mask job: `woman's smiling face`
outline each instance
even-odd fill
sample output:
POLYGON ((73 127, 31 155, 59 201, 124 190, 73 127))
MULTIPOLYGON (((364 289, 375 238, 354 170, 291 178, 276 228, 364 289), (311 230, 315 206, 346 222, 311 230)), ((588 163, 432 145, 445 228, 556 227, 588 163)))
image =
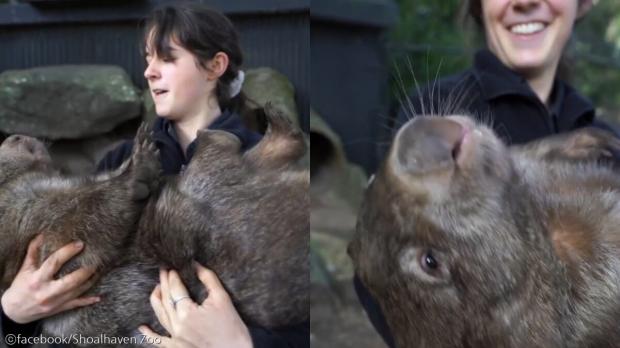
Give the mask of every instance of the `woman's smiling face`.
POLYGON ((577 0, 482 0, 482 15, 488 47, 507 67, 519 73, 527 76, 551 68, 556 68, 566 44, 571 35, 575 20, 589 10, 590 0, 581 1, 577 0))

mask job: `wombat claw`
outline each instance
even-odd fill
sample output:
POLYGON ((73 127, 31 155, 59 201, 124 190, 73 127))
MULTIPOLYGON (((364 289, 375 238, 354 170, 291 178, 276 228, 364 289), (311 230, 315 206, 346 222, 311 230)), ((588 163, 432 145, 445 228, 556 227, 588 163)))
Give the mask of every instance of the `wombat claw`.
POLYGON ((159 152, 152 140, 153 133, 148 128, 147 124, 143 123, 138 130, 135 138, 131 161, 132 161, 132 174, 134 178, 132 182, 132 198, 135 200, 142 200, 147 198, 159 185, 159 180, 161 173, 161 165, 159 159, 159 152))

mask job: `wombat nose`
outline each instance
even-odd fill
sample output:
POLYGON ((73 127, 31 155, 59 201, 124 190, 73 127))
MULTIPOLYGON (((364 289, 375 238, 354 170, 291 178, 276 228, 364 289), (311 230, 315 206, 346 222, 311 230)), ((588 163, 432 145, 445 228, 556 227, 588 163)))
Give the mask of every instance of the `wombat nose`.
POLYGON ((33 138, 27 136, 21 135, 12 135, 4 141, 11 147, 31 154, 35 154, 38 150, 37 141, 33 138))
POLYGON ((453 164, 458 153, 465 129, 461 124, 453 120, 442 117, 419 117, 415 118, 404 126, 398 133, 396 141, 396 154, 395 158, 401 168, 408 172, 416 174, 422 174, 449 167, 453 164))

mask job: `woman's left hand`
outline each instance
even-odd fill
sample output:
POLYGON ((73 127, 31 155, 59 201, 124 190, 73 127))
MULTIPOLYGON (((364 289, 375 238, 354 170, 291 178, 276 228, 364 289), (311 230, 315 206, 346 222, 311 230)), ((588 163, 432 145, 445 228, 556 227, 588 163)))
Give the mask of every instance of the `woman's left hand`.
POLYGON ((219 348, 228 347, 240 348, 245 347, 252 348, 252 341, 248 329, 237 312, 228 294, 214 272, 195 262, 196 273, 198 277, 207 289, 208 296, 201 304, 197 304, 190 298, 187 290, 176 271, 160 270, 160 284, 156 286, 150 297, 152 307, 160 323, 170 333, 170 337, 160 336, 145 325, 138 329, 152 342, 158 342, 159 346, 179 348, 192 347, 215 347, 219 348))

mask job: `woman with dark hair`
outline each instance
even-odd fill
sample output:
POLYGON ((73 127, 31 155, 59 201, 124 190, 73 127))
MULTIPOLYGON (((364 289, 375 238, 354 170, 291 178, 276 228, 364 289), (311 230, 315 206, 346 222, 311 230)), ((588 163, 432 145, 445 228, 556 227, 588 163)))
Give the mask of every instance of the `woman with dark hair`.
MULTIPOLYGON (((223 14, 195 3, 160 7, 152 12, 144 28, 144 53, 148 65, 144 73, 148 83, 158 117, 153 126, 153 140, 158 148, 164 174, 177 174, 191 161, 196 145, 197 131, 207 128, 230 132, 240 138, 242 151, 249 149, 261 139, 262 135, 249 128, 240 114, 246 114, 244 96, 240 89, 245 75, 240 69, 243 59, 236 32, 231 22, 223 14)), ((230 298, 214 273, 200 265, 196 265, 197 274, 209 291, 209 297, 200 305, 187 296, 182 295, 188 293, 175 270, 160 270, 160 284, 152 292, 151 303, 158 318, 172 337, 161 337, 146 327, 139 328, 142 333, 170 347, 309 347, 309 323, 291 323, 288 327, 272 330, 246 326, 235 309, 230 298), (173 299, 176 304, 182 302, 186 309, 181 316, 168 300, 173 299)), ((37 237, 30 245, 22 268, 13 283, 2 296, 2 335, 11 333, 32 336, 38 331, 37 320, 78 307, 98 302, 98 297, 79 297, 94 284, 93 269, 81 269, 56 280, 53 276, 63 264, 81 250, 82 245, 76 243, 63 247, 54 253, 37 269, 34 262, 41 239, 37 237)), ((99 171, 117 168, 131 153, 133 141, 127 141, 107 155, 99 164, 99 171)))
MULTIPOLYGON (((575 23, 588 12, 592 5, 592 0, 469 0, 465 4, 469 14, 484 32, 487 47, 476 53, 472 67, 456 75, 443 78, 409 97, 409 103, 405 103, 397 119, 393 134, 402 125, 417 114, 429 113, 440 114, 463 113, 483 118, 507 144, 521 144, 550 135, 569 131, 586 126, 595 126, 614 131, 610 127, 595 119, 595 110, 592 104, 558 76, 558 71, 564 50, 571 36, 575 23)), ((366 310, 372 323, 388 345, 394 347, 394 341, 378 304, 356 276, 354 282, 360 301, 366 310)))

